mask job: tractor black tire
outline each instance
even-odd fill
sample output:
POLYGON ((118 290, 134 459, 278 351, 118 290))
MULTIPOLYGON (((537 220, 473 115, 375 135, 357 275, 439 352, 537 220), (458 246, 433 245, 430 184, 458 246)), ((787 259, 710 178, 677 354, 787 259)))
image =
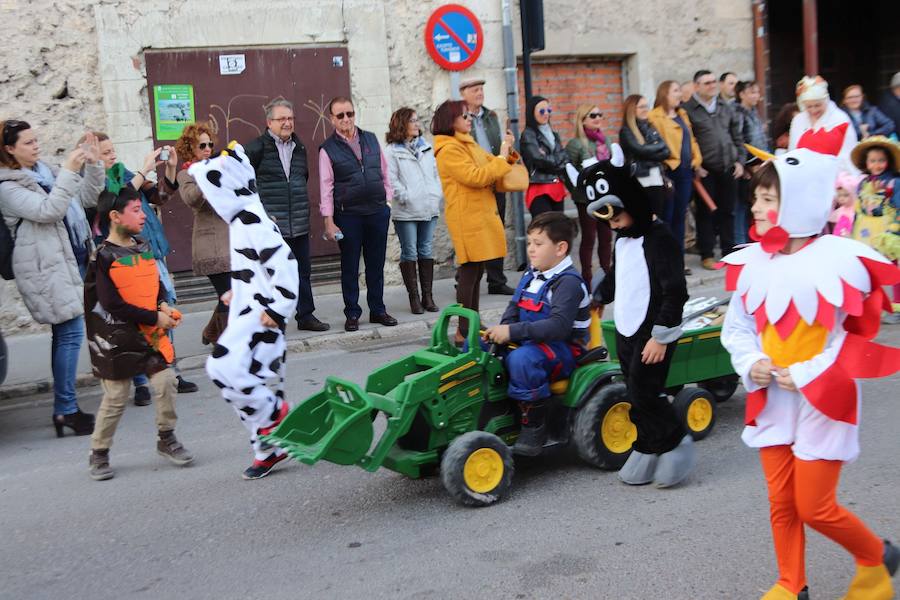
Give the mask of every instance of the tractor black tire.
POLYGON ((673 406, 679 418, 684 425, 687 431, 695 441, 701 440, 708 436, 714 427, 716 419, 716 403, 714 395, 703 387, 685 388, 676 395, 673 402, 673 406))
POLYGON ((612 383, 603 386, 593 392, 583 404, 576 414, 572 428, 572 438, 576 449, 581 459, 593 466, 608 470, 619 470, 624 464, 631 452, 631 446, 636 435, 627 413, 630 408, 625 383, 612 383), (604 440, 604 431, 607 435, 604 440))
POLYGON ((703 388, 710 392, 717 402, 723 402, 731 398, 738 386, 739 378, 736 374, 734 375, 728 375, 704 381, 698 383, 698 386, 703 388))
POLYGON ((513 455, 510 447, 505 444, 502 439, 491 433, 480 431, 470 431, 459 436, 452 441, 442 457, 440 470, 442 482, 446 490, 461 504, 469 506, 487 506, 500 500, 508 490, 511 485, 514 469, 513 455))

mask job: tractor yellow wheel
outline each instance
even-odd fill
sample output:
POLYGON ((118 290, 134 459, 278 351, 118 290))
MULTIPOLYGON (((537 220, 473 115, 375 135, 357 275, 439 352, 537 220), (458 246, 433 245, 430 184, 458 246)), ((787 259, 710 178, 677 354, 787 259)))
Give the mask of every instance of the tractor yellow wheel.
POLYGON ((474 452, 466 459, 463 470, 463 479, 466 485, 474 492, 482 494, 490 491, 497 487, 503 476, 504 469, 503 460, 497 451, 490 448, 480 448, 474 452))
POLYGON ((618 402, 609 409, 604 416, 600 428, 601 438, 605 446, 613 453, 621 453, 626 452, 630 449, 637 437, 636 427, 630 420, 630 402, 618 402))
POLYGON ((673 406, 685 427, 694 440, 704 439, 712 430, 716 419, 716 403, 714 395, 706 389, 699 387, 689 387, 683 389, 675 395, 673 406))

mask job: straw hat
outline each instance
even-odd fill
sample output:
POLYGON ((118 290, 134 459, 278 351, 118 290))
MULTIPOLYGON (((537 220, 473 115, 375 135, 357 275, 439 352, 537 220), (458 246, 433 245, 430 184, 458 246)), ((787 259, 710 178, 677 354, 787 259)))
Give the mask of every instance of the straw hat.
POLYGON ((892 162, 891 169, 897 171, 900 167, 900 145, 883 135, 875 135, 867 138, 855 146, 852 151, 850 156, 853 164, 862 171, 866 170, 865 166, 866 156, 869 149, 875 147, 884 149, 891 158, 892 162))

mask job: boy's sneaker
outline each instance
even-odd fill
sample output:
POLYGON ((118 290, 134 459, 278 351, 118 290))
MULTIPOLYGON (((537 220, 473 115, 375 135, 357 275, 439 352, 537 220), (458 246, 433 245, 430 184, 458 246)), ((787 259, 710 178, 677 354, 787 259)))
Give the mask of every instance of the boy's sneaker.
POLYGON ((98 481, 111 479, 114 475, 114 472, 109 464, 109 449, 92 450, 89 461, 91 479, 98 481))
POLYGON ((287 454, 275 455, 274 453, 264 460, 254 460, 253 464, 244 471, 242 475, 243 479, 248 480, 253 480, 260 479, 268 475, 272 470, 276 464, 287 458, 287 454))
POLYGON ((144 385, 135 387, 134 400, 134 404, 137 406, 146 406, 151 404, 151 395, 149 387, 144 385))
POLYGON ((159 431, 159 439, 157 443, 157 453, 162 456, 167 458, 176 465, 183 466, 189 464, 193 461, 193 457, 191 453, 185 449, 183 445, 176 439, 173 431, 159 431))

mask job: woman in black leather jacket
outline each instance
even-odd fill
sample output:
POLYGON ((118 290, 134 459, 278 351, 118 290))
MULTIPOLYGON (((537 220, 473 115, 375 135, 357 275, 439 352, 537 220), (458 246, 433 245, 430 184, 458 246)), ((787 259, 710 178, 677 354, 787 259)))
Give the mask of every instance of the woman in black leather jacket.
POLYGON ((562 211, 564 199, 567 193, 563 180, 565 173, 565 166, 569 161, 569 157, 562 145, 558 134, 552 130, 549 122, 552 111, 549 101, 541 96, 533 96, 526 105, 526 125, 520 139, 521 155, 530 176, 530 182, 525 199, 526 205, 533 216, 552 210, 562 211))
POLYGON ((661 161, 669 157, 670 152, 667 145, 660 135, 647 120, 649 112, 649 103, 645 97, 638 95, 631 95, 625 100, 623 112, 623 125, 619 133, 619 140, 627 160, 633 165, 635 175, 645 190, 653 213, 660 217, 664 214, 664 203, 668 200, 661 161))

